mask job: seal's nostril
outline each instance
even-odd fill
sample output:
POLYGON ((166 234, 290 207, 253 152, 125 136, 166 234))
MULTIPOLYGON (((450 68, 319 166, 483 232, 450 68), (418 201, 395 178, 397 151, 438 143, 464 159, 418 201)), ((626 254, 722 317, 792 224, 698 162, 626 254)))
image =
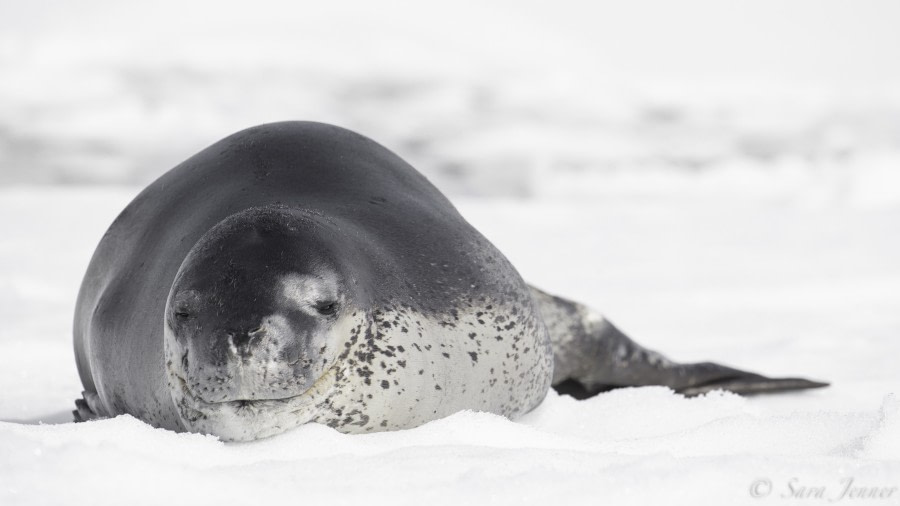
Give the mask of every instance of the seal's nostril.
POLYGON ((234 331, 226 333, 227 339, 227 345, 229 350, 232 355, 247 358, 253 354, 253 348, 256 347, 264 336, 266 332, 263 326, 258 326, 245 332, 241 331, 234 331))

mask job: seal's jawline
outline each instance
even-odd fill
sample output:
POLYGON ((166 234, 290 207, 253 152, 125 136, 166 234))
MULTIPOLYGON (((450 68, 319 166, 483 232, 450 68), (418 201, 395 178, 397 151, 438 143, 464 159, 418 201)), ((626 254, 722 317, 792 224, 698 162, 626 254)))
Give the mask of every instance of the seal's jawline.
POLYGON ((181 375, 174 371, 171 373, 180 381, 182 392, 199 406, 217 407, 222 406, 226 406, 238 409, 252 407, 250 408, 273 407, 288 404, 292 401, 299 399, 313 392, 326 378, 330 377, 331 368, 327 368, 323 373, 315 382, 302 392, 298 394, 290 396, 278 398, 236 399, 212 402, 206 401, 194 394, 189 388, 186 381, 181 375))

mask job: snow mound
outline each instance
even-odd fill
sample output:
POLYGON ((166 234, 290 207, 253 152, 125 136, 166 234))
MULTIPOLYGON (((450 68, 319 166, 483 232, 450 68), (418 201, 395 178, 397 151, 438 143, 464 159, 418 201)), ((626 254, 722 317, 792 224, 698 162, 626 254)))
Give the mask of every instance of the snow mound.
POLYGON ((870 458, 888 460, 897 460, 900 455, 900 401, 896 394, 889 394, 885 397, 878 416, 877 425, 868 436, 864 438, 864 455, 870 458))
POLYGON ((225 444, 210 436, 177 433, 153 428, 129 416, 80 424, 32 425, 0 423, 0 447, 4 448, 4 479, 9 484, 0 494, 6 505, 27 498, 28 502, 62 503, 89 493, 94 504, 158 504, 162 501, 196 504, 214 504, 302 497, 304 501, 366 499, 384 505, 396 498, 409 505, 426 499, 440 505, 489 494, 501 505, 538 497, 595 496, 683 501, 686 490, 740 502, 755 475, 748 471, 766 461, 765 470, 803 471, 807 479, 823 480, 853 465, 855 479, 878 479, 885 470, 900 471, 895 399, 885 403, 893 414, 817 412, 786 415, 755 407, 746 399, 719 391, 690 400, 661 387, 623 389, 581 402, 551 393, 543 404, 520 423, 487 413, 462 412, 411 430, 351 436, 314 424, 256 443, 225 444), (876 453, 866 457, 893 462, 885 469, 842 449, 862 437, 876 453), (690 468, 692 477, 686 481, 702 488, 685 489, 684 468, 690 468))

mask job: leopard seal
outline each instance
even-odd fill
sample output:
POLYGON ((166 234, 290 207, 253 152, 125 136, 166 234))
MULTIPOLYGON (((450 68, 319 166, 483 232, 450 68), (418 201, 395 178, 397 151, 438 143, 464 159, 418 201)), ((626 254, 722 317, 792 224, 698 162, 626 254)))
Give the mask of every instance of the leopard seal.
POLYGON ((74 322, 75 356, 84 391, 74 413, 77 420, 130 414, 156 427, 216 435, 225 441, 247 441, 271 436, 306 423, 323 423, 347 434, 410 428, 464 409, 487 411, 514 418, 538 406, 552 386, 580 397, 618 386, 661 384, 691 395, 718 387, 745 393, 818 387, 824 384, 801 379, 773 379, 712 363, 679 364, 636 344, 596 311, 529 286, 505 257, 458 213, 449 200, 415 169, 380 144, 348 130, 315 122, 280 122, 246 129, 219 141, 170 170, 142 191, 116 218, 94 252, 78 296, 74 322))

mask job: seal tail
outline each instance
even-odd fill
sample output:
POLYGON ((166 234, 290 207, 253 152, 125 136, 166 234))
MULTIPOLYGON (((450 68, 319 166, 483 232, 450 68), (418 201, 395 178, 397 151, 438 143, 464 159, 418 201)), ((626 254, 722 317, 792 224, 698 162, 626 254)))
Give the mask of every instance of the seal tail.
POLYGON ((720 389, 744 395, 798 390, 825 387, 827 383, 799 378, 772 378, 710 362, 694 363, 677 363, 654 351, 646 349, 633 341, 598 313, 580 304, 548 294, 532 287, 532 294, 550 334, 555 363, 553 386, 557 391, 578 398, 585 398, 616 387, 658 385, 667 386, 684 395, 693 396, 720 389))

